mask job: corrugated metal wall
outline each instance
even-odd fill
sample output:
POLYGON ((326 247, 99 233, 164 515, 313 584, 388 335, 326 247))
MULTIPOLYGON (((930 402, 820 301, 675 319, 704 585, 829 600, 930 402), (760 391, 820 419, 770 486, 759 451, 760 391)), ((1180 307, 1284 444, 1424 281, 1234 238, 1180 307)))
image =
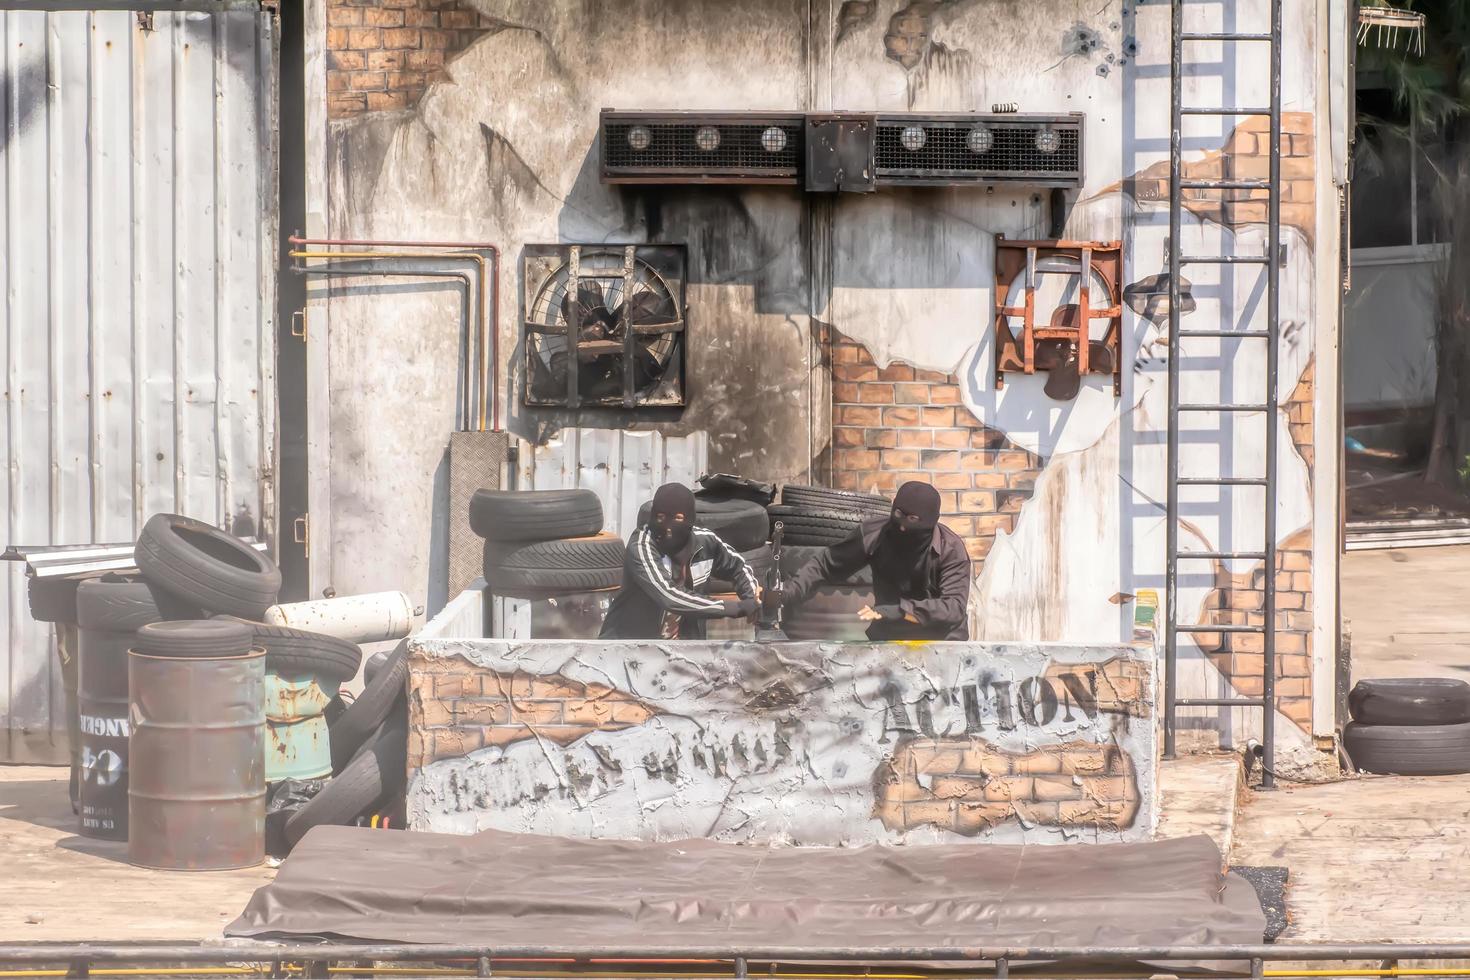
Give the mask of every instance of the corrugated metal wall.
POLYGON ((554 439, 521 456, 520 488, 537 490, 582 488, 596 491, 603 504, 605 519, 604 528, 625 538, 635 529, 638 509, 665 482, 679 482, 693 486, 696 479, 707 471, 707 438, 702 432, 672 439, 658 432, 603 429, 567 429, 554 439))
MULTIPOLYGON (((7 543, 126 542, 153 511, 180 511, 221 525, 248 517, 258 531, 271 531, 274 428, 275 41, 269 16, 243 9, 216 13, 97 11, 9 11, 0 16, 4 55, 0 277, 6 292, 5 347, 7 362, 4 438, 7 478, 0 481, 7 543)), ((65 724, 48 628, 30 621, 21 570, 5 565, 4 648, 0 650, 0 762, 65 760, 65 724)))

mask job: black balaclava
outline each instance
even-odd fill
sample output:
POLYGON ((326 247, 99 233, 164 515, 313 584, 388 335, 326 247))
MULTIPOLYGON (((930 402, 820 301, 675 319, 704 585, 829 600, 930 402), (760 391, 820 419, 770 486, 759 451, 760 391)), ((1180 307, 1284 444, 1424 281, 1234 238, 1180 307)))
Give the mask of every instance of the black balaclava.
POLYGON ((917 571, 928 552, 940 514, 941 504, 938 492, 929 484, 911 481, 902 485, 895 496, 890 520, 883 532, 883 542, 896 571, 900 565, 909 565, 904 571, 917 571))
POLYGON ((671 483, 660 487, 655 493, 649 515, 648 523, 653 535, 655 545, 664 555, 673 555, 682 551, 689 543, 695 519, 695 499, 691 490, 686 486, 671 483), (682 515, 682 520, 677 519, 675 515, 682 515))

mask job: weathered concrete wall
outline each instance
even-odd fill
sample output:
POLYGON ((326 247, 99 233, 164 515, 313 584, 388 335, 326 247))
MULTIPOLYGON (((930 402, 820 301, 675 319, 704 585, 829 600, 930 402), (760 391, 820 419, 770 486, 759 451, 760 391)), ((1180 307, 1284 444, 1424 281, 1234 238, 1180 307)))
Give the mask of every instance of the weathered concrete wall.
POLYGON ((1000 842, 1144 840, 1152 833, 1156 810, 1154 679, 1148 651, 1125 647, 1008 644, 840 645, 831 644, 530 642, 420 638, 411 641, 410 825, 415 829, 464 833, 487 828, 562 835, 665 840, 691 837, 829 845, 885 840, 934 842, 964 838, 1000 842))
MULTIPOLYGON (((371 113, 334 125, 330 225, 340 235, 494 239, 503 246, 500 368, 509 381, 511 428, 536 442, 565 425, 655 427, 674 437, 705 433, 710 469, 736 469, 771 480, 831 473, 831 381, 824 337, 846 337, 879 374, 899 364, 959 392, 953 422, 936 427, 1004 441, 995 450, 1029 455, 1014 513, 957 492, 951 517, 970 524, 976 561, 975 635, 987 639, 1112 643, 1132 638, 1133 595, 1163 588, 1167 317, 1149 281, 1165 269, 1166 212, 1158 184, 1168 145, 1168 4, 1061 0, 687 0, 683 3, 459 0, 488 23, 409 112, 371 113), (1068 403, 1047 398, 1042 375, 993 384, 994 235, 1044 237, 1052 220, 1046 195, 1016 187, 911 189, 825 198, 784 190, 735 188, 623 189, 598 183, 595 139, 598 108, 984 110, 997 101, 1017 101, 1024 111, 1087 113, 1086 185, 1065 219, 1068 238, 1122 239, 1130 299, 1123 323, 1123 394, 1096 376, 1068 403), (678 418, 639 422, 608 415, 559 416, 519 408, 518 257, 527 242, 677 241, 689 246, 690 406, 678 418)), ((453 324, 452 298, 373 293, 332 301, 332 478, 350 530, 332 535, 332 584, 340 591, 427 580, 424 534, 443 497, 434 480, 454 410, 455 339, 428 324, 453 324)), ((1317 256, 1324 223, 1311 174, 1326 152, 1317 138, 1318 5, 1289 4, 1286 15, 1286 264, 1282 274, 1281 401, 1277 523, 1280 542, 1312 536, 1315 282, 1337 272, 1317 256)), ((1265 360, 1261 343, 1192 341, 1182 377, 1185 401, 1257 401, 1264 388, 1265 360)), ((1185 492, 1185 548, 1258 550, 1265 506, 1254 487, 1185 492)), ((1264 272, 1257 268, 1190 268, 1188 328, 1263 329, 1264 272)), ((1262 252, 1264 208, 1248 191, 1211 201, 1207 191, 1189 204, 1181 250, 1193 254, 1262 252)), ((1264 464, 1259 416, 1190 419, 1182 465, 1188 475, 1257 475, 1264 464)), ((1191 173, 1258 177, 1266 149, 1259 121, 1188 119, 1184 135, 1191 173)), ((1184 89, 1188 104, 1263 104, 1266 100, 1266 48, 1244 44, 1231 58, 1204 44, 1184 89)), ((1246 622, 1259 570, 1237 561, 1184 569, 1179 607, 1204 622, 1246 622)), ((1312 609, 1330 608, 1331 550, 1281 559, 1293 599, 1280 622, 1305 644, 1318 628, 1312 609)), ((1205 649, 1183 639, 1181 693, 1218 697, 1255 665, 1249 638, 1205 649)), ((1200 29, 1260 30, 1268 20, 1267 0, 1198 12, 1200 29)), ((1291 645, 1288 716, 1304 727, 1312 718, 1311 686, 1295 672, 1320 652, 1291 645)), ((1196 711, 1190 724, 1226 730, 1259 724, 1247 712, 1196 711)))

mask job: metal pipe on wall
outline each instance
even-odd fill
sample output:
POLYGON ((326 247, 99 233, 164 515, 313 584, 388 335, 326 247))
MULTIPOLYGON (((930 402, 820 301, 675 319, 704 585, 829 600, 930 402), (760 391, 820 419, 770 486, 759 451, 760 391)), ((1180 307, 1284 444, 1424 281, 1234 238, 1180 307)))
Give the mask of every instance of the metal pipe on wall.
MULTIPOLYGON (((495 276, 490 278, 486 269, 484 256, 455 255, 451 253, 433 257, 478 258, 481 268, 482 329, 480 339, 480 377, 483 386, 487 386, 490 393, 490 431, 500 431, 500 417, 498 371, 498 349, 500 249, 491 242, 470 242, 315 238, 292 235, 288 240, 294 246, 325 246, 330 247, 452 250, 472 252, 489 252, 495 276), (489 310, 484 309, 487 289, 489 298, 489 310)), ((486 387, 482 387, 481 408, 477 422, 479 431, 486 431, 483 406, 486 387)), ((331 252, 324 254, 333 258, 341 258, 351 253, 331 252)), ((369 253, 373 257, 387 257, 388 253, 369 253)), ((409 257, 421 258, 426 257, 410 253, 409 257)))

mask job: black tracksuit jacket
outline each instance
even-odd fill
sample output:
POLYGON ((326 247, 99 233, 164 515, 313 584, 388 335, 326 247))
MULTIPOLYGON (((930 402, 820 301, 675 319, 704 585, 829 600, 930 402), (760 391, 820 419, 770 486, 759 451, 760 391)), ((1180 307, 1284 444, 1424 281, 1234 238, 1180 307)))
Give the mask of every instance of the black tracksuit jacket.
MULTIPOLYGON (((731 582, 742 599, 756 598, 757 578, 742 557, 711 530, 693 527, 687 559, 690 580, 687 586, 672 579, 647 527, 642 525, 631 535, 625 555, 622 587, 612 601, 599 637, 613 639, 659 639, 665 611, 681 614, 679 639, 704 639, 706 619, 726 616, 726 602, 702 594, 706 584, 712 577, 731 582)), ((681 554, 679 564, 686 560, 681 554)))

